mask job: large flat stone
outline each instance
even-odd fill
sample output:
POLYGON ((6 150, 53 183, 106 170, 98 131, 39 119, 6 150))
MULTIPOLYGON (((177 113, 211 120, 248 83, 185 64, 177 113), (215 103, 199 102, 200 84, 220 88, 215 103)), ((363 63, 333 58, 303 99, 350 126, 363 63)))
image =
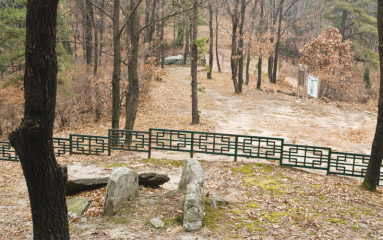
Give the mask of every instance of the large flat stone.
POLYGON ((139 174, 139 185, 142 185, 146 187, 151 187, 155 188, 169 181, 170 179, 167 175, 163 174, 149 173, 143 173, 139 174))
POLYGON ((113 170, 108 182, 104 203, 103 215, 108 216, 112 216, 121 208, 122 204, 135 198, 139 196, 138 174, 137 172, 127 168, 117 168, 113 170))
POLYGON ((92 200, 88 198, 81 197, 69 199, 65 202, 67 202, 68 211, 68 215, 73 218, 82 216, 85 212, 89 206, 92 200))
POLYGON ((107 185, 107 184, 109 177, 97 177, 91 178, 69 179, 66 184, 66 194, 69 195, 88 190, 96 189, 107 185))

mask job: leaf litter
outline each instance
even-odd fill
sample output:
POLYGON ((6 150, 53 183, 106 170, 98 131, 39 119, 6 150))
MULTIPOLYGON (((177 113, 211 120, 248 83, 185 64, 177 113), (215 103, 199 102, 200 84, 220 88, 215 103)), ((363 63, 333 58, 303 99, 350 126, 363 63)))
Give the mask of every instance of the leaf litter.
MULTIPOLYGON (((84 192, 77 195, 91 198, 93 202, 83 218, 70 220, 71 239, 151 239, 156 238, 179 239, 183 237, 192 236, 203 239, 227 239, 231 238, 250 239, 383 239, 383 201, 380 186, 375 194, 359 189, 361 179, 335 176, 325 176, 291 168, 281 167, 272 162, 243 159, 238 163, 231 162, 229 158, 208 156, 199 154, 195 157, 201 161, 205 172, 207 196, 218 196, 229 200, 229 205, 220 205, 214 210, 207 200, 204 229, 192 235, 183 232, 181 225, 183 197, 175 192, 175 184, 155 189, 141 188, 140 198, 129 204, 113 218, 101 217, 105 188, 84 192), (165 222, 165 229, 153 229, 148 222, 152 217, 158 217, 165 222)), ((264 92, 258 92, 251 84, 241 96, 232 94, 232 86, 227 73, 215 74, 214 80, 208 80, 201 76, 200 84, 205 88, 205 93, 200 93, 202 124, 195 126, 190 125, 190 81, 187 68, 172 68, 168 78, 161 82, 152 82, 150 88, 151 92, 139 112, 137 120, 137 130, 146 130, 150 127, 210 131, 222 131, 248 134, 259 133, 270 133, 294 140, 326 146, 333 146, 345 151, 362 142, 366 144, 355 149, 359 151, 369 143, 371 136, 365 132, 371 130, 372 124, 365 125, 363 130, 358 130, 361 125, 356 119, 361 118, 367 121, 375 115, 359 113, 354 117, 355 110, 340 110, 336 107, 309 101, 310 107, 296 107, 295 98, 277 94, 276 85, 264 84, 264 92), (298 127, 285 119, 278 119, 279 116, 290 116, 287 111, 278 114, 279 107, 274 109, 274 105, 286 106, 303 118, 304 127, 297 131, 298 127), (250 111, 265 114, 252 119, 254 124, 230 127, 240 110, 246 114, 250 111), (309 114, 324 118, 327 122, 326 129, 338 129, 328 138, 328 132, 323 133, 324 122, 316 123, 303 116, 309 114), (273 119, 274 127, 264 116, 277 116, 273 119), (353 128, 338 128, 348 123, 352 124, 353 128)), ((19 162, 0 162, 0 190, 1 198, 0 235, 5 239, 32 239, 32 225, 27 190, 19 162)), ((155 152, 156 160, 144 162, 145 154, 115 152, 111 157, 103 156, 73 156, 59 157, 57 161, 68 165, 78 162, 87 165, 101 166, 109 170, 122 165, 140 171, 153 171, 181 177, 182 166, 170 164, 170 162, 188 158, 181 154, 155 152)), ((83 126, 56 132, 55 136, 67 137, 69 133, 100 135, 106 135, 109 124, 108 119, 100 123, 83 126)))

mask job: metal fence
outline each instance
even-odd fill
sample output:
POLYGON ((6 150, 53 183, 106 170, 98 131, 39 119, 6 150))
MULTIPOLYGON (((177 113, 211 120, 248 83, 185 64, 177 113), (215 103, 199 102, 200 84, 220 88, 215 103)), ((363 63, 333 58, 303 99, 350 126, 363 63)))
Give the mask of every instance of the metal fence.
MULTIPOLYGON (((335 152, 331 148, 290 144, 285 144, 283 138, 276 138, 205 132, 161 129, 149 129, 149 131, 140 131, 118 130, 112 129, 108 131, 108 136, 99 136, 71 134, 68 138, 53 138, 54 149, 57 156, 61 156, 77 154, 86 155, 111 155, 112 151, 131 151, 147 153, 150 159, 153 150, 160 150, 186 152, 192 157, 197 153, 230 156, 234 157, 235 162, 238 157, 255 158, 278 161, 280 165, 294 167, 323 170, 330 174, 358 177, 363 177, 365 176, 370 156, 366 155, 349 153, 335 152)), ((11 147, 10 142, 0 141, 0 160, 9 161, 19 161, 14 149, 11 147)), ((383 179, 383 172, 381 171, 379 179, 379 184, 383 179)))

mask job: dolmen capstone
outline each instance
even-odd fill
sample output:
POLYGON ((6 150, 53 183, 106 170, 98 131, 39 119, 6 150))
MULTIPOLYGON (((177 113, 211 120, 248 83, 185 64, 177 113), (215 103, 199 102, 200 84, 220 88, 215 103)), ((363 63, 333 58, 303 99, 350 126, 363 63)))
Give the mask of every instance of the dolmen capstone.
POLYGON ((119 210, 124 203, 138 197, 139 195, 138 173, 130 169, 121 167, 122 168, 117 168, 113 170, 110 176, 108 181, 104 203, 103 214, 105 216, 111 216, 115 214, 117 210, 119 210))
POLYGON ((204 191, 204 175, 201 164, 197 160, 193 159, 189 159, 184 161, 185 162, 181 179, 178 189, 178 191, 185 194, 184 210, 183 219, 183 226, 184 230, 188 232, 192 231, 196 231, 201 229, 203 225, 204 211, 204 200, 205 196, 204 191))
POLYGON ((77 179, 69 179, 66 183, 66 194, 69 195, 75 194, 82 191, 91 190, 106 186, 108 181, 108 177, 100 176, 98 177, 79 178, 77 179))
POLYGON ((149 173, 143 173, 139 174, 139 185, 141 185, 147 187, 157 188, 161 185, 169 181, 170 179, 167 175, 163 174, 149 173))

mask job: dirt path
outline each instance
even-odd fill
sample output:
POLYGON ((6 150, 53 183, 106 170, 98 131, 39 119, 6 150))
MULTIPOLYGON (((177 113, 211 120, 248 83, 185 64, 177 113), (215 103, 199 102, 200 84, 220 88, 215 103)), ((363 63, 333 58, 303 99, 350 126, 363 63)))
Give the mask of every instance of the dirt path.
MULTIPOLYGON (((236 238, 259 239, 381 239, 383 235, 382 197, 380 193, 368 193, 358 188, 358 179, 347 179, 336 176, 322 176, 290 168, 281 168, 277 165, 245 162, 233 163, 231 157, 196 154, 196 158, 200 160, 205 171, 206 192, 212 195, 221 196, 230 201, 230 205, 221 207, 214 211, 207 204, 205 228, 197 233, 184 233, 177 220, 182 212, 182 197, 173 192, 177 187, 182 171, 182 161, 190 156, 186 153, 153 151, 153 159, 146 159, 146 154, 137 153, 115 152, 112 157, 98 156, 68 156, 59 158, 60 162, 69 165, 70 176, 76 175, 81 168, 81 174, 98 172, 103 174, 111 171, 114 167, 125 166, 140 172, 155 172, 168 174, 172 180, 159 189, 142 189, 138 200, 113 218, 106 218, 88 213, 85 218, 70 222, 72 239, 231 239, 236 238), (167 223, 165 229, 153 229, 148 222, 152 217, 159 217, 167 223)), ((263 91, 257 91, 253 85, 245 86, 243 94, 234 94, 229 73, 213 73, 214 80, 206 80, 204 71, 199 73, 199 102, 202 124, 194 126, 190 125, 191 106, 190 89, 190 68, 174 67, 169 68, 169 76, 162 82, 153 82, 150 99, 140 110, 137 121, 137 129, 146 130, 150 127, 208 131, 284 138, 287 143, 333 147, 335 150, 369 154, 377 114, 344 107, 333 103, 327 104, 311 100, 305 105, 296 102, 294 97, 275 92, 284 89, 279 86, 263 83, 263 91)), ((0 239, 32 239, 32 227, 27 190, 20 166, 16 163, 0 162, 0 200, 0 239)), ((95 197, 94 207, 99 213, 102 208, 103 192, 90 192, 88 196, 95 197)), ((98 125, 87 128, 89 134, 105 134, 108 125, 102 126, 98 125)), ((81 129, 67 131, 85 133, 81 129)))
MULTIPOLYGON (((205 72, 200 72, 199 88, 204 88, 203 93, 199 91, 199 105, 202 113, 201 117, 217 123, 216 132, 243 134, 284 138, 287 143, 331 147, 339 151, 344 151, 369 154, 376 121, 376 113, 355 110, 334 104, 328 104, 315 100, 310 100, 304 105, 297 103, 295 97, 275 93, 274 87, 269 84, 264 85, 264 91, 257 91, 253 85, 246 86, 243 94, 234 94, 229 73, 215 73, 213 81, 204 78, 205 72)), ((172 75, 176 75, 181 88, 190 88, 189 70, 184 68, 171 68, 172 75)))

